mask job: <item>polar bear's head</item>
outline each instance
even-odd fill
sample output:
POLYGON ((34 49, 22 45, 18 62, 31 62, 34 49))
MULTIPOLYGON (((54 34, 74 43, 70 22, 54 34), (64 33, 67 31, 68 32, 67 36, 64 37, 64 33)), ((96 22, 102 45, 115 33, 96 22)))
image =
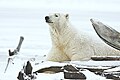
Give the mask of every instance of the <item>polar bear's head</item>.
POLYGON ((50 15, 45 17, 46 23, 47 23, 52 27, 58 29, 60 29, 60 27, 65 27, 62 25, 65 25, 68 20, 69 16, 68 14, 54 13, 55 14, 50 14, 50 15))

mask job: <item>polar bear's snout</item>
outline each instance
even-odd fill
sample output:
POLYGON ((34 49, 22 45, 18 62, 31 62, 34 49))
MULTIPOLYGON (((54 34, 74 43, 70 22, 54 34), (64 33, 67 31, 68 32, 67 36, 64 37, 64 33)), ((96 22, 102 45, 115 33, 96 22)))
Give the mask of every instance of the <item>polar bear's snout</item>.
POLYGON ((50 17, 49 16, 45 16, 45 19, 47 23, 53 23, 50 19, 50 17))
POLYGON ((45 20, 48 21, 49 20, 49 16, 45 16, 45 20))
POLYGON ((49 22, 49 16, 46 16, 45 18, 46 22, 49 22))

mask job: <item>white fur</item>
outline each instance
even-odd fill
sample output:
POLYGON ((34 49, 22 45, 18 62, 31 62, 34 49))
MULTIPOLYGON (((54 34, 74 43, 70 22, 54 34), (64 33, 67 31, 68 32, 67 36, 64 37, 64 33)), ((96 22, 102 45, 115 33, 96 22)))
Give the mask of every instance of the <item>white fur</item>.
POLYGON ((52 42, 52 46, 51 50, 48 55, 47 60, 52 61, 57 61, 62 62, 60 61, 81 60, 88 60, 92 57, 91 56, 99 55, 100 56, 105 56, 120 55, 120 52, 116 50, 111 47, 110 47, 104 43, 100 42, 96 42, 93 38, 94 37, 89 36, 88 34, 81 31, 79 31, 79 34, 70 23, 69 21, 69 17, 68 14, 64 15, 65 14, 56 13, 54 14, 49 15, 49 21, 53 23, 48 23, 50 26, 50 31, 52 42))

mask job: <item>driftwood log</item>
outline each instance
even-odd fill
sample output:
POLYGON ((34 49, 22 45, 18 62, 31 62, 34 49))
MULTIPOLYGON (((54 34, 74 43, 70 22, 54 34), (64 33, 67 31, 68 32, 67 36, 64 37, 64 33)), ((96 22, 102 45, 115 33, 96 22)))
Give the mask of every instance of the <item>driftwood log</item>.
POLYGON ((86 76, 82 73, 81 73, 77 67, 70 65, 67 65, 63 66, 54 66, 43 68, 39 70, 34 72, 35 73, 47 73, 45 72, 50 73, 54 73, 63 72, 64 74, 64 78, 67 79, 82 79, 82 80, 86 79, 86 76))
MULTIPOLYGON (((96 61, 120 61, 120 56, 93 56, 92 55, 91 60, 96 61)), ((50 72, 54 73, 63 72, 63 68, 62 70, 63 66, 49 66, 51 67, 46 67, 38 70, 34 72, 42 73, 46 72, 50 72)), ((103 69, 98 68, 100 69, 96 68, 95 67, 94 65, 92 69, 92 66, 89 67, 91 68, 87 67, 88 68, 84 67, 86 68, 82 67, 83 69, 87 69, 93 72, 98 71, 98 72, 102 72, 103 71, 107 69, 105 68, 101 68, 103 69)), ((111 68, 118 67, 116 66, 109 66, 108 69, 111 68)), ((79 67, 77 67, 77 69, 82 69, 79 67)), ((105 67, 107 66, 102 66, 105 67)), ((119 66, 119 65, 118 64, 118 66, 119 66)), ((97 67, 97 66, 96 65, 96 67, 97 67)))
POLYGON ((91 57, 92 60, 97 61, 120 61, 120 56, 95 56, 91 57))
POLYGON ((96 21, 92 19, 89 20, 93 23, 92 24, 94 29, 98 35, 105 43, 118 50, 120 50, 120 33, 111 27, 102 23, 103 22, 96 21))
MULTIPOLYGON (((58 72, 64 72, 64 68, 63 68, 64 66, 50 66, 50 67, 44 67, 44 68, 42 68, 36 71, 34 73, 58 73, 58 72)), ((96 69, 95 66, 92 67, 92 66, 85 66, 85 67, 76 67, 77 69, 87 69, 87 70, 90 70, 91 72, 103 72, 104 70, 110 69, 116 67, 116 66, 112 66, 107 68, 97 68, 97 66, 96 66, 96 69)), ((66 66, 66 65, 65 65, 66 66)))
MULTIPOLYGON (((46 72, 50 73, 54 73, 63 72, 64 74, 64 78, 67 79, 79 79, 83 78, 81 79, 84 80, 86 79, 86 76, 82 73, 81 72, 79 73, 80 70, 82 70, 86 69, 96 74, 96 75, 100 75, 101 76, 106 77, 106 79, 120 80, 120 69, 119 71, 115 71, 107 72, 105 71, 108 70, 113 69, 117 67, 120 67, 120 65, 118 63, 120 62, 117 62, 118 65, 112 65, 108 66, 107 64, 107 66, 103 65, 98 65, 99 66, 95 65, 88 65, 90 64, 86 65, 79 65, 79 63, 75 65, 78 67, 73 66, 72 68, 70 65, 58 66, 52 66, 43 68, 36 71, 34 72, 37 73, 46 73, 46 72)), ((103 62, 101 61, 106 61, 106 63, 109 61, 114 61, 112 62, 116 61, 120 61, 120 56, 94 56, 90 58, 94 61, 99 61, 103 62)), ((74 63, 73 63, 74 65, 76 64, 74 63)), ((99 64, 99 62, 97 63, 99 64)))
POLYGON ((89 66, 86 68, 87 67, 83 68, 85 67, 80 68, 82 67, 76 67, 72 65, 66 65, 64 66, 52 66, 43 68, 36 71, 33 73, 47 73, 45 72, 54 73, 63 72, 64 74, 64 79, 80 79, 85 80, 86 78, 86 76, 81 72, 79 71, 82 70, 87 69, 88 70, 96 74, 96 75, 100 75, 101 76, 106 77, 106 79, 120 80, 120 72, 119 71, 117 72, 118 71, 114 72, 105 72, 105 70, 113 69, 117 67, 116 66, 112 66, 108 68, 103 68, 104 66, 100 68, 97 68, 96 66, 96 69, 94 65, 92 69, 91 65, 89 68, 89 66))

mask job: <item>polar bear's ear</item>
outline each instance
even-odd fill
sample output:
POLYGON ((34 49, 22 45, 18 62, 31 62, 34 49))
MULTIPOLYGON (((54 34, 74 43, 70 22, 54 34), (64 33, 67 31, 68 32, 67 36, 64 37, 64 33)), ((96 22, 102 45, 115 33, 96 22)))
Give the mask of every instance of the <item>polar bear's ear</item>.
POLYGON ((66 19, 69 19, 69 14, 67 14, 65 15, 66 19))

